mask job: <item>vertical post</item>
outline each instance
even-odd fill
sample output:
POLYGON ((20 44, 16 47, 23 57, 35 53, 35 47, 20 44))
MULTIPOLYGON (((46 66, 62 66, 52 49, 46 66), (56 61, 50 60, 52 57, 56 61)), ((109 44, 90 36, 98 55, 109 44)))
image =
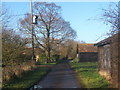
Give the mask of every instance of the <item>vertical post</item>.
POLYGON ((32 34, 31 32, 32 36, 32 60, 34 61, 35 60, 34 57, 34 41, 33 32, 34 34, 32 21, 33 19, 33 17, 32 10, 33 12, 32 7, 32 0, 30 0, 30 10, 31 22, 31 26, 32 34))
POLYGON ((77 55, 76 55, 78 59, 78 53, 79 53, 78 46, 78 45, 77 43, 76 53, 77 55))

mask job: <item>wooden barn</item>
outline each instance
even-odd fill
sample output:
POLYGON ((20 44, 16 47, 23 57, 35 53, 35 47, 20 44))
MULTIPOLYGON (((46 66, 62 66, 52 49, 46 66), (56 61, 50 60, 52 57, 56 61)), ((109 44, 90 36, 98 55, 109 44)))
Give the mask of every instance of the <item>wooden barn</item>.
POLYGON ((78 48, 79 50, 78 54, 79 62, 97 62, 98 60, 97 46, 96 48, 94 45, 95 44, 88 44, 84 43, 86 44, 79 44, 78 48))
POLYGON ((115 88, 119 88, 118 87, 120 88, 120 73, 119 74, 120 66, 119 54, 120 48, 119 49, 120 43, 120 38, 118 34, 117 34, 113 35, 114 36, 108 38, 101 41, 94 45, 98 47, 98 57, 99 69, 99 73, 103 76, 108 80, 110 81, 113 86, 111 87, 115 88))
POLYGON ((96 52, 79 52, 78 59, 79 57, 79 62, 97 62, 98 60, 98 53, 96 52))

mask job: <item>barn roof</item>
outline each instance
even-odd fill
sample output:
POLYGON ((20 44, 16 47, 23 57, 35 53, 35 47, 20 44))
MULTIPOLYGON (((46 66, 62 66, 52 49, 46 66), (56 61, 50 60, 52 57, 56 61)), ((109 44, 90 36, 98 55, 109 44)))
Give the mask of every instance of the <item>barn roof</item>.
POLYGON ((79 52, 97 52, 97 47, 94 46, 94 44, 86 43, 82 44, 79 44, 79 47, 78 48, 79 52))
POLYGON ((95 46, 99 46, 97 47, 102 46, 112 43, 113 39, 114 38, 118 38, 118 37, 120 34, 120 33, 115 33, 117 34, 114 34, 111 36, 93 45, 95 46))
POLYGON ((97 47, 102 46, 103 46, 111 43, 112 37, 109 37, 95 44, 93 45, 95 46, 99 46, 97 47))

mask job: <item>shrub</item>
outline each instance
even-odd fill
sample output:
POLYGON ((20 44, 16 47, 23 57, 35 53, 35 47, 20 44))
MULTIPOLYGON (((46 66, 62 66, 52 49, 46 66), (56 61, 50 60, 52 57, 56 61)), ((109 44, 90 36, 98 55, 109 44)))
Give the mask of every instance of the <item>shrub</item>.
POLYGON ((56 54, 52 56, 52 57, 54 61, 58 61, 60 57, 60 55, 56 54))
POLYGON ((37 63, 44 64, 47 62, 47 58, 45 54, 46 53, 42 53, 39 55, 39 59, 37 63))

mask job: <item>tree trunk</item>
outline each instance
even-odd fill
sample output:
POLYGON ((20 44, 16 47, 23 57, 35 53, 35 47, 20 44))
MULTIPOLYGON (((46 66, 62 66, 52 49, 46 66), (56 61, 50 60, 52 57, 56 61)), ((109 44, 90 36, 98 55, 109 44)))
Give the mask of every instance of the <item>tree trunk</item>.
POLYGON ((50 51, 51 51, 50 47, 46 47, 48 48, 47 51, 46 55, 47 57, 47 63, 50 63, 50 55, 51 57, 50 51))
POLYGON ((50 45, 50 29, 47 29, 47 63, 51 62, 50 61, 50 50, 51 52, 50 45))

